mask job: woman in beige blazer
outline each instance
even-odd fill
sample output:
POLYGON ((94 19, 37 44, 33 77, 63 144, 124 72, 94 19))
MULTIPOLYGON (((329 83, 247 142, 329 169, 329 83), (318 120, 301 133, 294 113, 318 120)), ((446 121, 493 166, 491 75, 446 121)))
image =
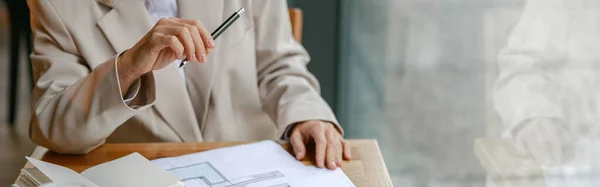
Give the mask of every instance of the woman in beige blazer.
POLYGON ((310 59, 303 47, 292 38, 286 0, 254 1, 232 0, 225 1, 205 0, 181 0, 173 1, 178 18, 157 18, 150 15, 148 0, 29 0, 34 38, 34 51, 31 56, 34 78, 36 82, 32 97, 32 115, 30 136, 33 141, 54 151, 64 153, 86 153, 106 142, 173 142, 240 141, 289 138, 299 160, 306 155, 305 144, 311 140, 315 142, 317 165, 333 169, 340 165, 342 157, 350 158, 349 147, 342 137, 342 130, 328 105, 320 96, 318 82, 305 68, 310 59), (217 28, 224 20, 241 7, 247 10, 218 40, 212 40, 209 32, 217 28), (201 63, 190 63, 180 72, 177 64, 184 56, 201 63))

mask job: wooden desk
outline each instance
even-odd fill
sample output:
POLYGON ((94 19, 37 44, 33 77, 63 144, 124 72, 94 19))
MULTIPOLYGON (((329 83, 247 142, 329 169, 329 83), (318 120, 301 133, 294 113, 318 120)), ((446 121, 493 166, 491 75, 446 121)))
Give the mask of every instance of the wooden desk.
MULTIPOLYGON (((44 161, 64 166, 74 170, 80 172, 92 166, 116 159, 134 152, 138 152, 150 160, 163 157, 169 157, 182 155, 197 152, 247 143, 249 142, 208 142, 206 143, 149 143, 127 144, 106 144, 85 155, 66 155, 49 152, 44 148, 38 147, 33 153, 31 157, 40 159, 44 161)), ((353 183, 359 187, 367 186, 380 187, 392 186, 390 178, 376 140, 350 140, 353 159, 350 161, 343 161, 342 169, 353 183)), ((302 160, 305 165, 314 165, 313 156, 302 160)), ((291 147, 288 143, 281 146, 291 153, 291 147)), ((24 167, 33 167, 28 161, 24 167)))

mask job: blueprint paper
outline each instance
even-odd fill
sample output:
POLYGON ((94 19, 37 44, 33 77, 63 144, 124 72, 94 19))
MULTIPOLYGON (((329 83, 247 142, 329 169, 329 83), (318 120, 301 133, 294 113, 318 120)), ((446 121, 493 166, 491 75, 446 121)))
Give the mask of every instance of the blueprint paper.
POLYGON ((261 187, 318 186, 355 187, 341 169, 330 171, 326 169, 305 166, 286 151, 277 143, 273 141, 263 141, 257 143, 242 145, 196 153, 176 157, 156 159, 151 162, 180 177, 187 187, 261 187))

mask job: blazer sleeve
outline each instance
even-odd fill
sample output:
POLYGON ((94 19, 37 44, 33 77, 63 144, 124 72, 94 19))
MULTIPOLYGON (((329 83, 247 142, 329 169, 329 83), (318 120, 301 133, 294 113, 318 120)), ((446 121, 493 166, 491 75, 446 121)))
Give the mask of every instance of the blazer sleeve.
POLYGON ((334 114, 328 105, 320 95, 319 81, 307 70, 307 65, 310 60, 310 57, 302 45, 295 41, 291 33, 291 27, 288 10, 287 2, 282 0, 274 1, 252 1, 252 13, 256 38, 256 53, 258 85, 261 99, 264 109, 268 114, 278 125, 279 135, 283 135, 287 127, 296 123, 308 120, 321 120, 331 122, 336 125, 341 132, 343 132, 334 114))
POLYGON ((519 21, 509 37, 507 47, 500 52, 498 59, 499 77, 494 86, 493 94, 494 104, 505 126, 504 137, 514 136, 515 130, 530 120, 538 118, 546 118, 564 120, 564 114, 555 95, 560 88, 559 81, 562 64, 566 63, 568 50, 568 38, 570 34, 570 27, 571 17, 564 7, 567 1, 559 0, 531 0, 527 3, 519 21))
POLYGON ((72 37, 58 14, 53 7, 52 1, 42 0, 27 0, 31 11, 31 25, 34 36, 34 51, 31 56, 32 69, 35 82, 32 95, 32 117, 29 132, 30 138, 36 143, 56 152, 65 153, 87 153, 105 142, 106 138, 119 126, 138 112, 148 107, 155 101, 154 79, 152 72, 142 76, 139 93, 132 103, 140 107, 131 107, 124 103, 119 84, 116 68, 117 55, 108 59, 103 63, 92 69, 80 55, 72 37))

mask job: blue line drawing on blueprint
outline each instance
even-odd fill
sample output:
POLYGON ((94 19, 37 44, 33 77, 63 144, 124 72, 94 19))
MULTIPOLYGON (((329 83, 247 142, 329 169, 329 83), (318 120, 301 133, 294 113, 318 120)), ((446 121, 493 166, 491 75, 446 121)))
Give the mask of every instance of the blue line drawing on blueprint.
MULTIPOLYGON (((239 178, 231 180, 228 179, 216 169, 213 165, 208 162, 199 163, 185 166, 173 168, 166 170, 181 178, 181 181, 187 184, 188 183, 200 184, 201 187, 246 187, 246 185, 263 181, 279 178, 285 176, 279 171, 273 171, 239 178)), ((289 185, 284 183, 284 184, 275 185, 278 187, 289 187, 289 185)))
POLYGON ((290 187, 290 185, 286 183, 282 183, 284 184, 280 184, 271 186, 269 187, 290 187))

